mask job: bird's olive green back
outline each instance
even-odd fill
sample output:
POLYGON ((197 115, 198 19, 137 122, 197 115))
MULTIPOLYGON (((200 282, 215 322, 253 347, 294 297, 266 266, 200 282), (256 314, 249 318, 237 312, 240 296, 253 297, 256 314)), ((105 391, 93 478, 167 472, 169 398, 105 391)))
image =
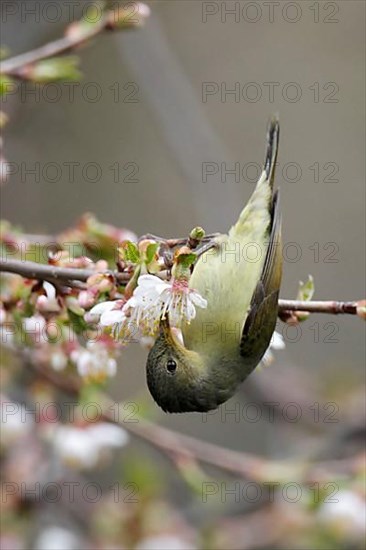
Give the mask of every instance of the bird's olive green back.
POLYGON ((220 236, 217 240, 217 246, 203 255, 197 262, 190 281, 191 287, 199 291, 208 301, 207 309, 197 311, 197 317, 182 331, 186 348, 208 355, 210 359, 224 362, 243 358, 248 359, 248 366, 257 364, 267 348, 274 329, 277 313, 277 302, 282 270, 280 243, 281 224, 278 195, 273 196, 273 184, 278 147, 279 131, 278 121, 274 119, 269 125, 264 168, 255 190, 229 234, 220 236))

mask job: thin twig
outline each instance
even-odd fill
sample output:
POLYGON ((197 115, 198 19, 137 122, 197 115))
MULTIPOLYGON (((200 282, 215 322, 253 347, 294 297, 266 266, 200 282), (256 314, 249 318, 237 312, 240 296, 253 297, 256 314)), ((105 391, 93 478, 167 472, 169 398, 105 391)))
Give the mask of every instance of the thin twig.
POLYGON ((131 7, 119 5, 112 9, 108 9, 101 13, 100 19, 92 23, 83 20, 72 23, 66 36, 33 50, 5 60, 1 62, 1 67, 0 74, 8 75, 21 79, 27 79, 28 75, 27 68, 33 64, 41 61, 64 53, 74 49, 106 30, 111 30, 122 27, 126 28, 139 26, 149 14, 150 10, 147 5, 137 2, 135 5, 136 9, 132 15, 131 7), (76 28, 78 24, 82 25, 82 28, 76 28), (138 15, 138 19, 133 18, 138 15))
POLYGON ((327 301, 309 301, 287 300, 279 300, 279 307, 280 311, 297 311, 313 313, 342 314, 346 314, 357 315, 357 302, 327 301))
POLYGON ((24 78, 23 69, 30 65, 48 58, 67 52, 80 45, 97 35, 106 29, 109 21, 108 15, 105 13, 96 24, 89 26, 89 29, 81 34, 77 33, 73 36, 72 34, 51 42, 31 51, 24 53, 1 62, 1 74, 11 75, 20 78, 24 78))
MULTIPOLYGON (((85 282, 91 276, 97 273, 95 270, 53 266, 46 264, 40 264, 35 262, 18 260, 0 260, 0 271, 14 273, 26 278, 40 280, 53 280, 62 281, 73 286, 73 281, 80 281, 85 282)), ((118 282, 127 283, 130 278, 130 274, 126 273, 122 273, 115 271, 107 271, 102 273, 110 275, 112 274, 118 282)))
MULTIPOLYGON (((126 422, 116 414, 116 403, 105 394, 99 393, 99 403, 103 412, 103 418, 112 423, 121 425, 127 431, 169 455, 179 455, 189 457, 247 479, 261 483, 285 483, 291 481, 307 484, 322 481, 329 481, 356 474, 363 465, 363 456, 359 455, 345 459, 316 462, 302 463, 294 461, 273 461, 253 454, 235 451, 182 434, 163 427, 139 417, 135 417, 133 422, 126 422)), ((59 389, 73 395, 78 398, 81 387, 80 381, 75 377, 62 376, 48 368, 32 363, 33 369, 59 389)))
MULTIPOLYGON (((95 270, 60 267, 28 261, 16 260, 8 259, 10 260, 0 260, 0 271, 14 273, 26 278, 38 280, 46 280, 50 282, 63 282, 69 286, 78 288, 81 286, 74 281, 86 282, 89 277, 98 273, 95 270)), ((280 299, 278 305, 280 315, 282 312, 299 311, 313 313, 342 314, 357 315, 358 302, 326 301, 310 301, 284 300, 280 299)), ((130 280, 131 274, 112 271, 101 272, 101 273, 113 276, 118 283, 125 284, 130 280)), ((161 271, 158 276, 164 279, 167 275, 166 271, 161 271)))

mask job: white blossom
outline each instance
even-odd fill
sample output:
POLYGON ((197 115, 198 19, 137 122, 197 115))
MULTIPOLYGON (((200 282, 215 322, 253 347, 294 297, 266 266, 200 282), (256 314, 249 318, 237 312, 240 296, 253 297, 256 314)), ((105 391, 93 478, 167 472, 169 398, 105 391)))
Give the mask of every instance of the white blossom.
POLYGON ((8 401, 7 399, 1 399, 0 420, 1 444, 4 445, 10 444, 27 435, 32 429, 34 422, 31 413, 27 410, 25 406, 17 402, 8 401))
POLYGON ((272 350, 282 350, 286 348, 285 343, 283 338, 281 334, 274 330, 270 344, 265 353, 261 361, 264 366, 268 366, 272 363, 274 359, 274 354, 273 356, 272 350))
POLYGON ((337 492, 331 498, 333 502, 326 499, 324 503, 319 507, 318 516, 322 522, 342 528, 346 532, 362 535, 366 532, 366 525, 365 521, 366 515, 366 506, 365 499, 358 494, 349 490, 344 489, 337 492))
POLYGON ((129 441, 129 437, 126 431, 122 427, 102 422, 101 423, 91 424, 83 428, 72 425, 63 425, 56 428, 53 441, 54 447, 56 452, 63 462, 70 466, 80 469, 92 469, 97 465, 100 459, 102 452, 105 448, 120 448, 126 445, 129 441))
POLYGON ((170 282, 163 281, 157 276, 146 274, 139 277, 138 284, 133 293, 132 297, 125 302, 121 300, 102 302, 93 307, 85 316, 87 321, 99 322, 101 326, 112 327, 113 334, 121 339, 136 335, 138 329, 140 338, 148 336, 153 336, 157 333, 160 320, 168 315, 171 327, 180 327, 184 321, 188 323, 196 317, 196 307, 207 308, 207 301, 200 294, 188 286, 188 282, 176 279, 170 282))
POLYGON ((95 322, 104 327, 112 327, 112 332, 116 338, 121 335, 127 336, 128 332, 128 326, 130 321, 126 316, 123 309, 125 302, 124 300, 116 300, 114 301, 110 301, 102 302, 93 307, 85 316, 85 319, 89 322, 95 322))
POLYGON ((90 425, 87 429, 89 436, 93 438, 95 444, 96 444, 101 448, 105 446, 118 448, 126 445, 129 441, 129 437, 127 432, 121 427, 111 423, 105 422, 101 422, 90 425))
POLYGON ((35 550, 73 550, 76 548, 81 548, 81 539, 74 533, 60 526, 49 526, 41 531, 36 540, 34 546, 35 550))
POLYGON ((50 363, 52 367, 55 371, 61 371, 65 369, 67 365, 68 361, 66 354, 62 351, 60 350, 56 350, 58 351, 53 351, 50 358, 50 363))
POLYGON ((43 284, 43 288, 46 294, 38 296, 36 303, 36 309, 41 312, 45 312, 56 313, 61 309, 56 296, 56 288, 49 282, 45 281, 43 284))
POLYGON ((187 281, 174 280, 171 282, 166 282, 155 276, 150 274, 141 276, 138 280, 138 285, 130 299, 124 306, 123 311, 130 315, 130 319, 142 327, 144 333, 155 333, 161 318, 164 318, 168 313, 171 326, 180 327, 184 321, 188 323, 196 317, 196 307, 207 308, 207 301, 196 291, 188 287, 187 281))
POLYGON ((71 359, 75 364, 79 375, 85 378, 97 379, 98 380, 108 377, 112 377, 116 374, 117 368, 117 363, 115 358, 111 357, 108 351, 103 343, 88 341, 85 348, 80 348, 71 352, 71 359))
POLYGON ((49 341, 47 336, 46 327, 46 321, 43 316, 39 314, 36 314, 28 318, 23 318, 23 328, 26 333, 32 338, 33 342, 37 344, 48 343, 49 341))

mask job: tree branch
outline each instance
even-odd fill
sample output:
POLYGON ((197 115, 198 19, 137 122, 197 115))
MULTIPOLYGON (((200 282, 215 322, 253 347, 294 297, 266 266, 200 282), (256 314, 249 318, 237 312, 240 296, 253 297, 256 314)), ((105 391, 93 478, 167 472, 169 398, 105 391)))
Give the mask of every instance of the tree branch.
MULTIPOLYGON (((116 403, 106 395, 101 393, 99 397, 99 403, 103 412, 103 418, 112 423, 121 425, 126 431, 151 444, 158 449, 170 455, 180 456, 192 458, 239 476, 260 483, 269 482, 285 483, 289 481, 307 484, 321 481, 325 482, 356 474, 363 465, 363 456, 357 455, 351 458, 318 462, 301 463, 296 461, 273 461, 253 454, 235 451, 188 436, 173 431, 139 417, 136 422, 126 422, 121 419, 116 419, 116 403)), ((40 375, 59 389, 73 395, 78 398, 81 387, 80 381, 75 377, 60 375, 51 369, 43 367, 38 364, 31 363, 34 370, 40 375)))
MULTIPOLYGON (((45 280, 50 282, 63 283, 69 286, 79 288, 81 282, 86 282, 89 277, 96 274, 96 271, 91 269, 79 269, 53 266, 29 261, 15 260, 0 260, 0 272, 7 272, 17 274, 26 278, 38 280, 45 280)), ((308 301, 284 300, 280 299, 278 304, 280 314, 288 312, 298 311, 312 313, 342 314, 357 315, 359 303, 356 301, 351 302, 333 301, 308 301)), ((102 273, 112 275, 121 285, 126 283, 130 280, 131 274, 111 270, 102 273)), ((162 278, 167 278, 167 272, 163 271, 157 275, 162 278)))
MULTIPOLYGON (((89 277, 96 274, 96 270, 88 269, 70 268, 54 266, 30 261, 14 260, 0 260, 0 271, 13 273, 29 279, 53 281, 63 282, 73 287, 73 281, 79 281, 86 282, 89 277)), ((115 271, 102 272, 108 275, 112 274, 119 283, 127 283, 130 278, 130 274, 126 273, 122 273, 115 271)))
POLYGON ((355 301, 350 302, 336 301, 309 301, 287 300, 281 300, 279 302, 279 309, 281 312, 292 311, 298 311, 312 313, 342 314, 357 315, 357 311, 358 303, 355 301))
POLYGON ((89 30, 81 36, 66 36, 44 45, 38 48, 11 58, 1 62, 1 73, 19 78, 24 78, 23 69, 30 65, 43 60, 69 51, 85 42, 105 30, 107 26, 108 19, 105 14, 98 23, 91 25, 89 30))
MULTIPOLYGON (((27 73, 25 69, 29 66, 40 61, 65 53, 81 45, 106 30, 112 30, 120 25, 121 26, 129 27, 138 26, 141 22, 150 12, 149 7, 137 1, 137 8, 134 12, 140 19, 137 20, 130 18, 131 12, 129 12, 127 6, 118 6, 114 9, 109 9, 102 13, 100 19, 94 23, 86 24, 81 31, 70 32, 64 37, 44 45, 36 49, 2 61, 0 74, 4 74, 18 78, 27 78, 27 73)), ((74 24, 83 23, 77 20, 74 24)))

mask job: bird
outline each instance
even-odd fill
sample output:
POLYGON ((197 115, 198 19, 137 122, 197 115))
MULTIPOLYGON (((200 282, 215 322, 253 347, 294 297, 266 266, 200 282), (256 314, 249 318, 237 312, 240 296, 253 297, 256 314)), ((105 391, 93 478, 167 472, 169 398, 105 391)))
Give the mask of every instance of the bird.
POLYGON ((226 234, 221 234, 214 238, 211 246, 198 256, 188 285, 207 300, 207 308, 198 310, 195 318, 181 328, 183 343, 170 325, 168 315, 160 320, 159 334, 148 355, 146 366, 147 386, 156 403, 167 413, 206 412, 215 409, 230 398, 241 384, 260 362, 270 344, 276 323, 278 311, 278 300, 282 275, 281 220, 279 190, 274 191, 274 180, 280 132, 278 117, 273 116, 268 123, 265 158, 263 168, 255 188, 248 202, 241 212, 237 221, 226 234))

